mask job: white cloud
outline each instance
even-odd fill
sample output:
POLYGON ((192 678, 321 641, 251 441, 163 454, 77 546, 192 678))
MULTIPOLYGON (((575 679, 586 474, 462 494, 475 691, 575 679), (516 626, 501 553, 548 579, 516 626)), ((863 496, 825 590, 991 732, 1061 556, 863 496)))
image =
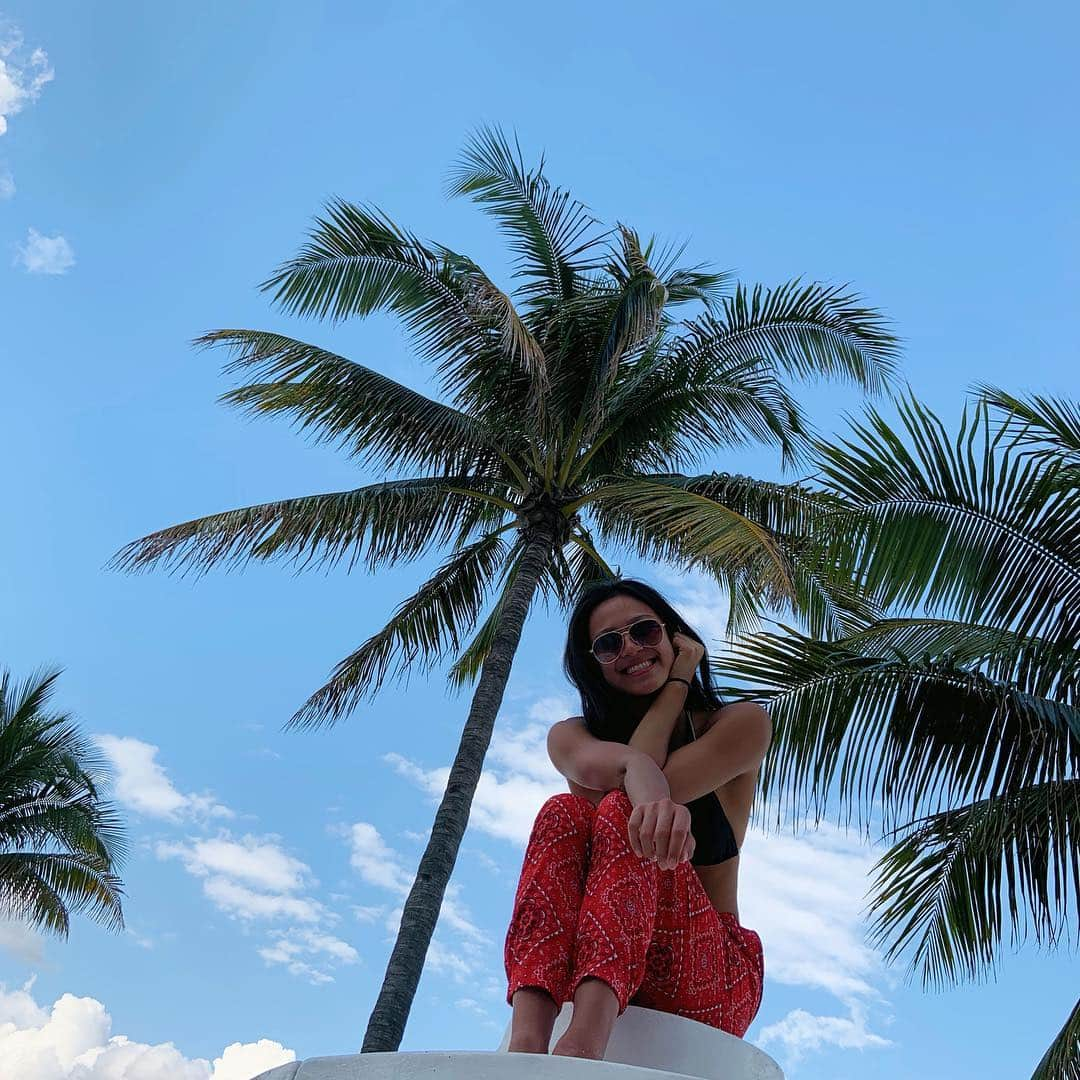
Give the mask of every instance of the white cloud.
POLYGON ((858 835, 824 824, 816 830, 806 829, 797 835, 752 829, 746 840, 740 872, 741 918, 760 933, 766 945, 769 977, 787 984, 825 990, 844 1002, 879 996, 872 983, 883 978, 883 968, 876 954, 864 944, 863 908, 869 873, 877 855, 858 835))
POLYGON ((156 847, 159 857, 180 857, 190 872, 199 876, 222 874, 259 888, 274 892, 293 892, 302 887, 310 877, 310 870, 304 863, 283 851, 274 837, 260 838, 248 835, 236 840, 226 837, 195 839, 186 845, 161 843, 156 847))
POLYGON ((15 264, 30 273, 39 273, 51 275, 61 275, 67 272, 75 263, 74 251, 67 239, 61 235, 47 236, 30 227, 24 244, 17 247, 15 264))
MULTIPOLYGON (((522 844, 527 841, 535 817, 541 805, 553 794, 566 788, 565 780, 552 765, 546 751, 546 733, 554 722, 573 714, 572 706, 562 699, 551 697, 532 707, 529 723, 516 728, 496 729, 488 755, 488 765, 482 773, 471 809, 470 824, 492 836, 522 844)), ((395 752, 383 757, 401 775, 426 792, 434 805, 441 799, 449 774, 449 767, 426 769, 395 752)))
POLYGON ((314 984, 333 982, 333 977, 323 970, 314 966, 305 957, 323 959, 334 964, 353 964, 359 962, 359 953, 346 942, 332 935, 309 929, 291 929, 287 931, 277 931, 272 936, 272 943, 258 950, 261 957, 269 964, 284 965, 291 974, 305 977, 314 984))
POLYGON ((326 914, 325 908, 313 898, 293 895, 308 880, 310 873, 306 865, 281 850, 274 837, 259 838, 247 836, 238 841, 225 837, 177 843, 161 841, 154 848, 159 859, 179 858, 189 873, 203 879, 203 892, 221 911, 244 920, 261 920, 292 919, 306 923, 319 922, 326 914))
POLYGON ((0 919, 0 949, 26 964, 39 965, 43 956, 43 938, 27 924, 12 920, 0 919))
POLYGON ((379 905, 353 905, 352 910, 357 920, 361 922, 374 922, 385 916, 386 912, 385 906, 379 905))
POLYGON ((165 770, 155 759, 159 748, 135 738, 104 734, 95 736, 95 740, 109 759, 115 772, 114 793, 117 800, 127 807, 147 816, 174 821, 193 818, 230 818, 234 816, 231 810, 219 804, 208 794, 183 794, 173 785, 165 770))
POLYGON ((295 1051, 285 1048, 275 1041, 264 1038, 252 1043, 233 1043, 226 1047, 220 1057, 214 1059, 211 1080, 248 1080, 271 1068, 297 1060, 295 1051))
POLYGON ((54 71, 44 50, 36 48, 28 52, 25 48, 23 37, 17 29, 9 25, 0 25, 0 136, 6 132, 9 118, 19 113, 24 108, 38 99, 44 86, 54 78, 54 71))
POLYGON ((762 1029, 757 1039, 763 1046, 778 1042, 786 1052, 787 1064, 792 1065, 809 1052, 819 1050, 826 1046, 833 1046, 843 1049, 887 1048, 894 1045, 891 1041, 868 1030, 865 1011, 856 1005, 852 1005, 849 1017, 814 1015, 802 1009, 793 1010, 779 1021, 762 1029))
POLYGON ((700 634, 711 654, 727 640, 727 622, 729 617, 730 605, 727 598, 721 591, 717 583, 700 572, 661 568, 657 575, 662 592, 666 592, 669 601, 691 627, 700 634))
MULTIPOLYGON (((425 965, 431 969, 449 975, 462 983, 480 968, 485 947, 490 943, 489 936, 476 925, 461 899, 460 885, 451 881, 444 895, 438 922, 438 929, 453 933, 457 939, 454 945, 447 943, 443 936, 435 936, 429 946, 425 965)), ((356 822, 346 832, 350 847, 350 862, 367 884, 386 890, 403 900, 411 888, 413 877, 405 867, 399 854, 388 845, 375 827, 368 822, 356 822)), ((398 933, 402 911, 400 903, 385 914, 384 925, 391 938, 398 933)), ((353 909, 359 919, 370 921, 386 910, 370 906, 353 909)))
POLYGON ((0 200, 9 199, 15 195, 16 189, 13 174, 8 170, 0 171, 0 200))
POLYGON ((32 981, 20 989, 10 992, 0 983, 0 1075, 38 1080, 245 1080, 272 1067, 296 1060, 295 1052, 270 1039, 230 1044, 213 1063, 201 1058, 188 1059, 171 1043, 152 1045, 137 1042, 123 1035, 111 1035, 112 1020, 102 1003, 93 998, 64 994, 48 1009, 43 1008, 32 998, 32 981))
POLYGON ((308 898, 258 892, 226 877, 214 876, 206 879, 203 885, 204 894, 222 911, 244 920, 258 920, 293 919, 306 923, 316 923, 325 916, 325 910, 318 902, 308 898))
POLYGON ((366 822, 355 822, 349 830, 350 849, 350 863, 359 873, 362 879, 369 884, 400 894, 406 894, 411 886, 411 879, 400 862, 399 857, 385 842, 374 825, 366 822))

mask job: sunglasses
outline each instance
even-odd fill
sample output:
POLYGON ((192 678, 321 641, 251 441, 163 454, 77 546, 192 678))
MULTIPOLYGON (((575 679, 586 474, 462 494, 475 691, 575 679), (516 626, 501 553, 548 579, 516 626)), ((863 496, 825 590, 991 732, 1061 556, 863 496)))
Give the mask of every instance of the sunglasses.
POLYGON ((624 637, 629 636, 638 646, 649 647, 658 645, 664 636, 664 626, 657 619, 646 617, 622 628, 604 632, 593 641, 590 651, 597 661, 602 664, 609 664, 615 662, 623 652, 624 637))

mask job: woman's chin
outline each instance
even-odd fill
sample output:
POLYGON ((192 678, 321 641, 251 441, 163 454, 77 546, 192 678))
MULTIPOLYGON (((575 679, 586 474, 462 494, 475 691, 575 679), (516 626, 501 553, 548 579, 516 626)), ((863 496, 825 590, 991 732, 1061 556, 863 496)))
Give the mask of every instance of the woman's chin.
POLYGON ((654 694, 660 690, 666 681, 666 672, 653 669, 647 675, 637 679, 624 679, 620 688, 626 693, 635 696, 644 696, 654 694))

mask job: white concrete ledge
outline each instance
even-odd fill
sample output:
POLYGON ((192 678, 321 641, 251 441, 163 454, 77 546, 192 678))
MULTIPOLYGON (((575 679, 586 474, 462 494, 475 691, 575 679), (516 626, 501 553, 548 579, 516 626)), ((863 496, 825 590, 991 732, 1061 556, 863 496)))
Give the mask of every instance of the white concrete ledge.
MULTIPOLYGON (((497 1053, 459 1052, 389 1053, 314 1058, 277 1067, 260 1075, 255 1080, 470 1080, 687 1080, 783 1080, 783 1073, 773 1059, 753 1045, 717 1029, 678 1016, 632 1006, 617 1020, 604 1062, 584 1061, 546 1055, 510 1054, 503 1052, 508 1043, 509 1027, 497 1053)), ((557 1018, 552 1043, 562 1034, 573 1011, 568 1003, 557 1018)))
POLYGON ((538 1055, 486 1052, 414 1052, 410 1053, 384 1053, 314 1058, 277 1067, 261 1074, 255 1080, 686 1080, 685 1074, 617 1064, 538 1055))

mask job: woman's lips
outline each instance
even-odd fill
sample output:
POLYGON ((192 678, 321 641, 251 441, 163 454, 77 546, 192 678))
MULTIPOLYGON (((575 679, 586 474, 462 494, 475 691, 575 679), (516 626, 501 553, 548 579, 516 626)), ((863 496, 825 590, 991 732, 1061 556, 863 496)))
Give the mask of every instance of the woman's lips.
MULTIPOLYGON (((648 658, 647 664, 639 671, 632 671, 628 668, 623 670, 622 674, 630 679, 639 678, 650 673, 655 666, 656 662, 656 658, 648 658)), ((630 665, 631 668, 643 662, 639 660, 634 665, 630 665)))

